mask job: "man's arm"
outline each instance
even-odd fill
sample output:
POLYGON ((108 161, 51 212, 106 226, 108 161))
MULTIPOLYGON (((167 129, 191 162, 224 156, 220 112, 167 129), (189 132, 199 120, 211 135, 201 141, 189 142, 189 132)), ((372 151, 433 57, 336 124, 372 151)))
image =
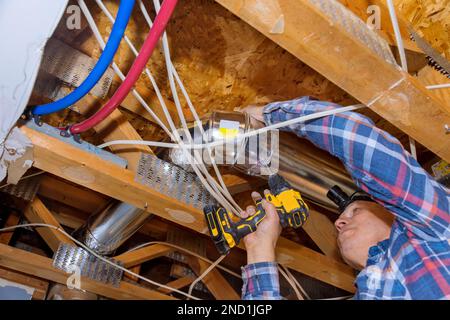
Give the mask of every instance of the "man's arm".
MULTIPOLYGON (((434 180, 400 144, 398 140, 386 132, 376 127, 369 118, 354 112, 343 113, 293 125, 281 130, 296 132, 298 136, 306 138, 322 149, 339 158, 344 164, 358 186, 363 190, 369 193, 395 215, 415 236, 425 239, 438 239, 442 240, 450 238, 449 191, 434 180)), ((267 125, 322 111, 341 107, 333 103, 310 100, 307 96, 293 101, 271 103, 264 108, 264 120, 267 125)))
MULTIPOLYGON (((274 206, 265 200, 262 200, 262 205, 266 213, 266 217, 260 222, 256 231, 248 235, 243 239, 247 252, 247 265, 242 268, 243 287, 242 292, 242 299, 249 300, 277 300, 282 299, 279 286, 278 266, 275 260, 275 249, 277 241, 281 232, 281 228, 278 215, 274 206)), ((246 218, 256 213, 255 206, 249 206, 246 211, 241 213, 242 217, 246 218)), ((257 192, 253 192, 252 197, 255 203, 261 199, 261 195, 257 192)), ((269 192, 266 189, 265 193, 269 192)))
POLYGON ((279 281, 278 266, 276 262, 259 262, 257 263, 251 263, 242 268, 242 277, 243 281, 242 296, 242 300, 278 300, 282 299, 280 294, 279 281))

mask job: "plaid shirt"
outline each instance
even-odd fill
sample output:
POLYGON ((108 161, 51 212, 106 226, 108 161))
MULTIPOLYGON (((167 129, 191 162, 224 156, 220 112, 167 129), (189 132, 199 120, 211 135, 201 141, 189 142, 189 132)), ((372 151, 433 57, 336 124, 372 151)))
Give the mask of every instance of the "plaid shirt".
MULTIPOLYGON (((450 192, 434 180, 401 145, 397 140, 386 132, 376 128, 369 118, 353 112, 347 112, 293 125, 282 130, 295 132, 298 136, 306 138, 319 147, 331 153, 342 161, 358 187, 370 194, 379 203, 388 209, 396 218, 389 238, 370 248, 366 267, 360 272, 355 281, 356 290, 355 299, 450 299, 450 192)), ((277 267, 276 263, 267 262, 242 267, 244 283, 242 299, 280 299, 277 267)), ((293 101, 272 103, 264 108, 265 123, 269 125, 304 115, 340 107, 336 104, 311 100, 307 96, 293 101)))

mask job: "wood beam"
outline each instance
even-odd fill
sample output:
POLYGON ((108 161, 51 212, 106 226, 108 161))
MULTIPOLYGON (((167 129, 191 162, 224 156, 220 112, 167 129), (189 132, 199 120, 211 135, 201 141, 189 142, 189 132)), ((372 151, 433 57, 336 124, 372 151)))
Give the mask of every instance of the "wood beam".
MULTIPOLYGON (((116 165, 61 141, 29 128, 22 126, 22 130, 32 142, 34 146, 35 167, 75 183, 80 184, 93 190, 143 209, 195 231, 207 235, 207 229, 203 214, 200 210, 162 194, 156 190, 138 183, 134 178, 134 174, 129 170, 123 169, 116 165)), ((353 272, 351 268, 321 254, 288 240, 283 240, 277 248, 285 256, 298 257, 290 262, 289 267, 297 271, 314 276, 323 281, 348 291, 353 291, 353 272), (304 261, 310 261, 315 268, 308 267, 304 261)))
POLYGON ((229 0, 215 0, 219 3, 295 56, 313 68, 387 120, 445 160, 450 162, 450 140, 445 133, 445 125, 450 123, 450 109, 432 96, 417 80, 397 67, 387 62, 334 21, 308 0, 268 0, 264 2, 264 13, 260 10, 261 2, 256 0, 239 1, 229 0))
POLYGON ((339 249, 337 245, 337 233, 336 229, 327 216, 319 212, 314 208, 310 204, 310 219, 304 224, 303 228, 309 236, 316 244, 325 255, 334 259, 339 262, 343 262, 339 249), (315 217, 312 220, 311 217, 315 217))
POLYGON ((252 190, 267 183, 265 180, 252 177, 243 177, 240 175, 233 173, 226 173, 222 175, 223 180, 229 191, 232 195, 252 190))
POLYGON ((33 288, 34 290, 32 297, 33 300, 45 300, 49 284, 48 282, 36 277, 35 277, 18 272, 3 268, 0 268, 0 278, 19 284, 33 288))
MULTIPOLYGON (((427 66, 420 70, 417 76, 418 80, 425 86, 435 85, 442 84, 446 84, 450 83, 450 80, 445 76, 430 66, 427 66)), ((446 89, 440 89, 430 90, 429 93, 442 102, 440 103, 446 104, 450 109, 450 89, 448 88, 446 89)))
POLYGON ((115 259, 123 262, 125 267, 132 267, 162 256, 163 256, 175 250, 173 248, 160 244, 153 244, 155 245, 150 245, 139 249, 116 256, 115 259))
POLYGON ((51 176, 46 175, 42 179, 39 187, 38 194, 44 197, 57 201, 86 212, 91 213, 105 207, 109 201, 109 199, 100 194, 71 184, 51 176))
MULTIPOLYGON (((29 203, 29 204, 24 212, 25 217, 32 223, 43 223, 52 225, 57 227, 61 227, 50 211, 47 209, 37 195, 33 201, 29 203)), ((73 241, 58 231, 50 228, 36 228, 37 231, 51 249, 55 252, 58 248, 61 243, 65 243, 69 244, 74 245, 73 241)))
MULTIPOLYGON (((0 265, 7 268, 18 271, 51 281, 66 285, 69 275, 63 271, 57 269, 52 266, 52 259, 48 258, 22 250, 1 244, 0 245, 0 265)), ((81 289, 107 297, 114 299, 135 299, 142 300, 147 299, 158 300, 175 299, 172 297, 168 296, 156 291, 151 290, 126 282, 122 281, 118 287, 111 286, 103 283, 86 278, 81 277, 81 289)))
MULTIPOLYGON (((5 223, 4 227, 11 227, 16 225, 19 224, 20 217, 12 212, 11 212, 8 217, 5 223)), ((15 230, 10 230, 12 231, 4 232, 0 233, 0 243, 7 244, 10 242, 15 230)))

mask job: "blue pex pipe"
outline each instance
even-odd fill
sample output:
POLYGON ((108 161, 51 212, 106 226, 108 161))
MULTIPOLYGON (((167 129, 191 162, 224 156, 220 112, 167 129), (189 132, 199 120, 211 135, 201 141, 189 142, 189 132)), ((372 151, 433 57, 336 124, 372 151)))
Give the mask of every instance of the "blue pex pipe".
POLYGON ((133 10, 135 4, 135 0, 121 0, 119 10, 112 30, 108 41, 104 50, 97 63, 89 75, 78 88, 62 99, 46 104, 37 106, 32 109, 32 114, 37 115, 44 115, 56 112, 66 108, 74 104, 88 94, 91 89, 98 83, 112 62, 122 40, 133 10))

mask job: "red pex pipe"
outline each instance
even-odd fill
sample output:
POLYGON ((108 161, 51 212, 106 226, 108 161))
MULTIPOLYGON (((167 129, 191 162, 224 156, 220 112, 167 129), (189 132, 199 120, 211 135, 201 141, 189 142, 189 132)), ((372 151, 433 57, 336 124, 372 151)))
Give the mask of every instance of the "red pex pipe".
POLYGON ((100 123, 112 113, 124 100, 133 88, 147 64, 170 19, 177 4, 178 0, 164 0, 160 10, 156 17, 153 25, 146 39, 142 48, 123 82, 108 102, 99 111, 89 118, 81 122, 70 127, 69 129, 71 134, 78 134, 86 131, 100 123))

